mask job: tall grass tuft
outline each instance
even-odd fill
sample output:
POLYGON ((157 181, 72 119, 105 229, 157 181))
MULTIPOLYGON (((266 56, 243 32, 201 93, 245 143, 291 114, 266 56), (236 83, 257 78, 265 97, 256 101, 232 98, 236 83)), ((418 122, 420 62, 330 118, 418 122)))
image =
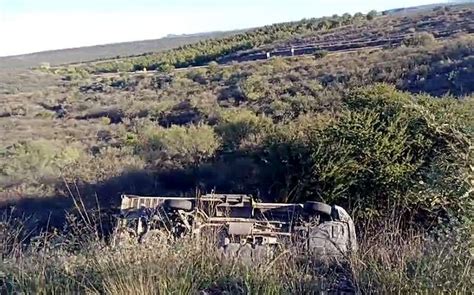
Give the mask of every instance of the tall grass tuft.
MULTIPOLYGON (((315 264, 313 260, 294 256, 291 251, 284 251, 272 258, 249 265, 238 260, 222 259, 213 239, 197 239, 187 238, 175 241, 162 240, 147 244, 125 245, 112 247, 90 230, 74 231, 74 235, 58 233, 45 233, 33 240, 27 248, 18 245, 22 241, 0 239, 3 259, 0 268, 0 292, 7 293, 43 294, 66 293, 109 294, 310 294, 325 292, 375 293, 442 292, 468 292, 474 288, 472 277, 472 256, 469 251, 473 244, 465 238, 466 232, 433 235, 427 233, 400 231, 396 224, 388 222, 385 226, 376 228, 367 227, 365 234, 361 236, 359 252, 333 265, 315 264), (71 239, 79 247, 69 247, 71 239), (13 248, 21 250, 6 251, 13 248)), ((12 220, 4 219, 1 224, 9 224, 12 220)))

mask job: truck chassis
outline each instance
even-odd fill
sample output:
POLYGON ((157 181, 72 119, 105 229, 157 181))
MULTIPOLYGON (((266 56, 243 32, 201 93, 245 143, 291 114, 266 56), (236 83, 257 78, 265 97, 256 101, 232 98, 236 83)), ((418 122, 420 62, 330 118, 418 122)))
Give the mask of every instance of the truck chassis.
POLYGON ((125 236, 139 243, 145 243, 154 239, 162 239, 179 238, 190 235, 197 237, 202 237, 211 233, 217 236, 218 247, 228 256, 238 256, 242 249, 259 249, 292 245, 303 251, 319 256, 338 256, 357 251, 357 243, 354 224, 350 216, 343 208, 318 202, 309 202, 292 204, 280 203, 265 203, 257 202, 251 195, 239 194, 213 194, 199 195, 193 198, 122 195, 122 199, 116 232, 116 244, 120 242, 125 236))

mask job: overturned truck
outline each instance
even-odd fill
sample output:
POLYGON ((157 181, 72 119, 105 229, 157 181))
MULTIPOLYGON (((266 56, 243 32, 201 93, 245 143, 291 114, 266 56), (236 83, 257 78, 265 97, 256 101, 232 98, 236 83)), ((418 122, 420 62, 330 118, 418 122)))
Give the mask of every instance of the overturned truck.
POLYGON ((234 256, 243 251, 259 251, 270 248, 284 246, 295 246, 299 249, 318 256, 334 256, 343 255, 357 250, 357 244, 354 224, 350 216, 343 208, 318 202, 307 202, 299 204, 275 203, 267 203, 257 202, 251 195, 229 194, 207 194, 192 198, 172 197, 149 197, 129 195, 123 195, 121 205, 116 234, 118 241, 126 237, 140 243, 145 243, 149 240, 167 238, 179 238, 188 235, 200 237, 211 234, 217 237, 218 246, 225 254, 234 256))

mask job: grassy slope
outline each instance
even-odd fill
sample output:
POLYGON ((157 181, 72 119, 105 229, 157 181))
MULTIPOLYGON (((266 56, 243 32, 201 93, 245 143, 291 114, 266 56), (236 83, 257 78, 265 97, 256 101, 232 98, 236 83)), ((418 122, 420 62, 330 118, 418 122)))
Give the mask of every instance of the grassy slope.
POLYGON ((138 55, 151 52, 158 52, 168 50, 173 48, 211 38, 219 38, 238 33, 238 31, 232 31, 228 32, 215 32, 192 35, 175 36, 153 40, 136 41, 110 44, 76 48, 48 51, 15 56, 4 57, 0 57, 0 71, 15 69, 22 69, 36 67, 43 63, 48 63, 52 65, 56 65, 82 62, 101 59, 114 58, 118 56, 123 56, 138 55))
POLYGON ((277 24, 253 30, 227 38, 207 41, 179 48, 171 51, 83 65, 79 69, 94 73, 140 70, 145 67, 149 69, 157 69, 163 72, 172 67, 181 68, 204 65, 216 60, 220 63, 229 63, 255 59, 265 59, 265 51, 271 51, 285 49, 289 52, 289 45, 296 46, 296 54, 303 47, 310 47, 307 54, 320 48, 330 51, 337 51, 370 46, 397 46, 406 38, 422 33, 429 33, 440 39, 463 33, 472 33, 474 29, 474 16, 471 5, 466 7, 462 6, 445 10, 429 11, 422 13, 372 19, 362 14, 348 15, 309 19, 296 22, 277 24))
MULTIPOLYGON (((156 170, 158 152, 143 150, 139 145, 155 137, 153 129, 161 125, 165 131, 172 125, 209 125, 217 131, 224 126, 214 126, 233 112, 244 112, 235 118, 259 122, 254 113, 264 115, 282 127, 299 117, 316 115, 315 124, 326 116, 330 123, 343 110, 342 99, 348 89, 376 82, 390 82, 405 90, 431 92, 436 94, 457 93, 464 96, 472 93, 472 37, 468 37, 417 47, 330 55, 320 59, 308 58, 278 59, 257 63, 240 64, 229 67, 216 67, 178 71, 168 75, 145 74, 110 78, 94 77, 87 81, 71 81, 63 85, 37 91, 4 96, 0 104, 3 111, 0 121, 2 146, 0 162, 3 166, 1 199, 5 202, 20 198, 29 210, 35 208, 29 205, 28 197, 67 195, 60 174, 80 183, 85 195, 97 193, 104 202, 120 200, 116 197, 120 192, 151 193, 183 193, 193 191, 197 181, 208 187, 217 186, 221 190, 254 192, 258 187, 245 174, 247 163, 230 162, 202 163, 203 171, 193 176, 177 162, 166 156, 160 166, 164 170, 157 175, 148 174, 156 170), (61 105, 68 113, 61 118, 55 107, 61 105), (179 169, 176 174, 167 174, 166 169, 179 169), (452 80, 454 70, 458 75, 456 80, 452 80), (243 173, 234 174, 234 167, 243 173), (33 151, 23 151, 22 146, 33 151), (412 74, 406 75, 408 69, 412 74)), ((221 146, 214 157, 239 157, 240 150, 226 151, 225 146, 221 146)), ((55 208, 55 203, 68 200, 52 198, 39 201, 38 205, 55 208)), ((472 109, 472 99, 467 99, 461 109, 468 112, 472 109)))
MULTIPOLYGON (((109 113, 99 114, 101 109, 117 108, 120 112, 120 117, 132 120, 136 117, 157 116, 157 120, 167 120, 168 109, 183 102, 196 99, 199 107, 206 108, 205 103, 225 108, 234 104, 237 99, 245 94, 237 87, 246 81, 248 76, 262 76, 264 85, 271 82, 273 89, 272 96, 285 95, 290 91, 288 84, 293 83, 301 94, 310 94, 312 90, 304 90, 308 83, 314 83, 313 87, 325 87, 326 91, 338 93, 341 88, 360 86, 372 82, 387 82, 397 84, 400 89, 441 95, 449 93, 460 95, 470 94, 473 90, 472 77, 471 51, 472 37, 464 37, 455 42, 451 40, 414 48, 397 48, 381 51, 373 50, 333 55, 320 59, 305 57, 285 60, 281 59, 256 63, 249 63, 214 69, 200 69, 176 72, 169 75, 144 74, 111 78, 93 77, 88 81, 70 82, 64 87, 55 86, 50 92, 43 89, 31 94, 6 95, 0 103, 3 110, 13 109, 20 107, 28 109, 27 113, 16 117, 0 119, 6 121, 14 119, 19 122, 17 127, 31 124, 30 119, 47 125, 62 125, 72 132, 77 124, 94 128, 109 128, 92 119, 97 112, 96 118, 107 117, 109 113), (54 114, 40 104, 55 106, 61 101, 69 111, 67 121, 54 120, 54 114), (458 80, 452 81, 449 74, 457 69, 458 80), (163 86, 154 83, 155 79, 170 80, 163 86), (163 112, 152 115, 160 106, 164 108, 163 112), (404 74, 407 66, 410 70, 410 75, 404 74), (43 113, 53 116, 42 118, 43 113), (101 87, 94 91, 92 86, 101 87), (458 52, 457 47, 465 48, 458 52), (87 121, 83 116, 92 118, 87 121), (433 64, 427 68, 426 63, 433 64)), ((37 131, 24 131, 19 128, 10 132, 4 129, 2 133, 4 147, 20 138, 25 139, 43 136, 37 131)), ((239 108, 250 108, 260 112, 267 109, 271 101, 258 100, 239 102, 239 108)), ((323 99, 327 94, 322 91, 312 94, 323 99)), ((332 98, 326 103, 337 105, 337 99, 332 98)), ((205 122, 205 118, 198 118, 194 123, 205 122)), ((254 94, 263 97, 266 92, 254 94)), ((183 117, 184 123, 190 123, 183 117)))
MULTIPOLYGON (((245 294, 312 293, 333 288, 342 281, 350 282, 351 288, 363 293, 426 292, 467 292, 472 289, 472 262, 470 236, 460 229, 451 231, 448 223, 432 232, 401 231, 401 225, 422 225, 430 213, 446 221, 444 206, 461 212, 473 197, 464 190, 472 178, 472 171, 462 169, 473 157, 466 148, 473 136, 474 88, 473 35, 465 35, 411 46, 333 54, 320 58, 310 56, 185 70, 162 73, 120 74, 112 76, 77 76, 68 81, 54 75, 31 73, 11 83, 0 99, 0 203, 15 203, 15 212, 34 215, 48 224, 62 225, 65 210, 73 210, 70 194, 79 195, 96 206, 96 196, 101 206, 116 203, 121 192, 148 194, 194 192, 197 185, 223 191, 272 193, 272 197, 283 199, 313 196, 322 191, 323 197, 345 203, 357 219, 361 248, 359 253, 334 269, 315 269, 307 259, 297 264, 292 256, 284 255, 274 262, 249 269, 239 264, 222 265, 214 251, 202 251, 193 240, 177 244, 162 242, 151 248, 111 249, 99 238, 103 227, 90 222, 97 216, 89 209, 86 220, 72 219, 64 233, 46 234, 24 253, 22 236, 32 229, 8 214, 0 222, 0 292, 49 293, 77 292, 122 294, 154 292, 195 294, 203 290, 209 293, 229 292, 245 294), (350 197, 360 200, 362 208, 351 205, 339 192, 338 182, 351 187, 350 197), (409 93, 401 93, 387 86, 377 86, 354 92, 354 88, 370 85, 376 82, 388 82, 409 93), (423 91, 438 96, 453 94, 457 99, 413 95, 423 91), (419 214, 410 220, 410 209, 419 214), (18 87, 10 92, 15 83, 29 85, 18 87), (378 226, 388 217, 388 225, 378 226), (71 192, 64 186, 64 182, 70 184, 71 192), (335 160, 338 166, 327 165, 335 160)), ((341 38, 342 28, 331 32, 341 38)))
MULTIPOLYGON (((117 75, 113 77, 97 76, 80 78, 70 81, 61 81, 58 76, 36 72, 22 75, 6 75, 11 81, 5 79, 0 87, 4 94, 0 103, 2 149, 6 149, 16 143, 34 140, 43 140, 46 144, 57 141, 60 145, 73 145, 89 157, 95 158, 95 149, 116 148, 125 145, 127 133, 136 133, 137 123, 144 120, 155 122, 162 126, 196 124, 210 124, 228 110, 247 110, 268 116, 281 123, 312 112, 339 112, 342 98, 346 89, 378 82, 387 82, 414 93, 425 92, 438 96, 449 94, 460 96, 469 95, 473 92, 472 36, 466 35, 407 48, 402 47, 362 50, 350 53, 344 52, 317 59, 310 56, 240 64, 228 67, 214 66, 207 68, 173 72, 169 74, 117 75), (67 112, 66 117, 58 117, 57 108, 60 104, 67 112)), ((430 12, 423 16, 382 18, 366 25, 372 36, 383 36, 387 31, 385 24, 406 29, 417 25, 422 19, 433 16, 430 12)), ((339 38, 360 35, 365 26, 355 24, 320 33, 323 39, 339 38)), ((4 188, 4 192, 20 196, 32 193, 41 195, 51 193, 55 188, 47 186, 25 188, 26 184, 4 188)), ((452 11, 445 14, 436 15, 436 19, 441 19, 443 26, 459 25, 458 12, 452 11)), ((123 170, 118 167, 110 167, 113 171, 102 174, 101 178, 113 177, 123 170)), ((132 155, 130 161, 143 168, 143 159, 138 155, 132 155)), ((289 38, 305 40, 317 38, 317 34, 289 38)), ((7 182, 17 183, 10 176, 7 182)), ((468 9, 466 13, 471 16, 473 11, 468 9)), ((91 175, 86 177, 90 181, 95 177, 91 175)), ((289 41, 281 40, 275 44, 289 41)), ((1 162, 8 162, 6 157, 1 162)))

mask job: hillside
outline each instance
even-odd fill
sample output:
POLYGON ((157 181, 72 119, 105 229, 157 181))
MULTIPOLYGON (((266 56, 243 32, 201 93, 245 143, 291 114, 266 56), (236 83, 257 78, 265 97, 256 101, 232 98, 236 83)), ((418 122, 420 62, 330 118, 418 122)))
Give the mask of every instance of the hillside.
MULTIPOLYGON (((232 191, 242 189, 258 193, 264 198, 288 199, 283 184, 270 186, 271 180, 260 180, 259 185, 232 177, 216 178, 200 175, 200 169, 210 169, 210 174, 221 161, 236 161, 244 151, 239 148, 240 135, 233 139, 223 131, 233 116, 279 129, 304 116, 328 116, 336 120, 345 109, 344 100, 350 91, 376 83, 390 83, 400 90, 415 94, 424 93, 439 97, 450 95, 458 98, 473 95, 473 9, 462 7, 458 9, 440 10, 409 16, 384 16, 373 19, 363 15, 341 16, 327 28, 325 18, 270 26, 231 37, 204 41, 160 54, 127 59, 131 63, 175 58, 176 67, 180 63, 200 65, 209 58, 195 54, 205 48, 214 48, 219 53, 225 48, 236 48, 250 40, 259 46, 252 49, 241 49, 223 56, 208 55, 223 62, 203 67, 177 69, 163 68, 156 72, 101 73, 101 69, 125 62, 121 60, 54 68, 41 72, 12 76, 13 81, 7 84, 1 100, 2 167, 3 199, 56 194, 62 188, 53 167, 27 172, 32 163, 15 162, 16 149, 45 148, 50 145, 72 149, 73 157, 59 166, 64 168, 75 163, 97 163, 90 167, 73 169, 70 176, 94 190, 124 173, 133 168, 155 175, 149 180, 159 192, 190 192, 198 182, 205 190, 214 187, 232 191), (209 146, 202 146, 204 154, 195 161, 190 150, 185 162, 153 148, 141 145, 171 132, 189 132, 189 126, 199 126, 209 138, 209 146), (320 49, 291 56, 273 54, 273 58, 260 60, 244 59, 261 51, 277 52, 288 45, 298 49, 309 44, 320 49), (97 170, 103 158, 114 154, 121 159, 107 165, 108 171, 97 170), (187 182, 176 182, 180 175, 188 173, 189 164, 197 169, 187 182), (158 171, 154 157, 164 157, 158 171), (154 125, 158 131, 151 131, 154 125)), ((122 180, 119 187, 106 185, 104 193, 113 204, 117 193, 135 186, 122 180)), ((43 156, 55 158, 61 155, 48 152, 43 156)), ((140 191, 147 192, 147 186, 143 183, 140 191)), ((346 203, 334 195, 334 201, 346 203)), ((250 169, 263 169, 259 164, 250 169)), ((470 106, 470 98, 463 102, 470 106)))
POLYGON ((238 33, 239 31, 231 31, 227 32, 212 32, 199 34, 185 35, 174 35, 159 39, 128 42, 109 44, 85 47, 66 49, 48 51, 14 56, 0 57, 0 71, 15 69, 25 69, 33 67, 37 67, 44 63, 48 63, 51 65, 57 65, 112 58, 119 56, 124 56, 139 55, 151 52, 158 52, 167 50, 188 44, 191 44, 203 40, 214 38, 220 38, 238 33))
MULTIPOLYGON (((155 173, 151 181, 160 192, 189 192, 199 182, 205 190, 214 187, 233 191, 243 189, 258 193, 264 198, 289 198, 281 185, 275 185, 268 191, 269 180, 260 180, 260 186, 232 177, 201 179, 199 169, 218 169, 211 167, 247 153, 239 148, 240 135, 233 139, 223 131, 229 123, 240 118, 277 129, 306 116, 328 116, 336 120, 345 111, 344 100, 350 91, 377 83, 388 83, 411 94, 427 94, 439 97, 450 95, 459 99, 471 96, 474 90, 473 39, 474 9, 464 7, 439 10, 408 16, 383 16, 374 18, 361 15, 316 19, 269 26, 245 33, 189 45, 160 54, 49 69, 42 72, 28 72, 8 77, 0 103, 1 165, 2 199, 6 201, 11 197, 48 196, 61 190, 61 180, 57 178, 57 168, 45 167, 30 173, 31 164, 20 157, 15 165, 16 149, 42 148, 38 157, 53 157, 45 165, 53 165, 59 155, 46 149, 50 145, 71 149, 74 156, 58 166, 86 163, 97 163, 92 166, 70 170, 80 175, 69 175, 95 190, 103 182, 127 172, 131 168, 155 173), (172 156, 142 145, 156 137, 165 136, 170 128, 179 128, 175 132, 187 132, 189 126, 200 126, 213 144, 202 146, 204 154, 194 161, 191 153, 183 164, 172 156), (203 67, 177 69, 163 68, 156 72, 101 73, 104 68, 125 62, 150 62, 173 58, 168 63, 200 66, 212 58, 222 62, 203 67), (297 50, 310 45, 320 49, 290 56, 274 54, 291 45, 297 50), (194 176, 176 186, 173 178, 187 172, 189 165, 195 167, 194 176), (107 171, 97 170, 108 153, 117 154, 119 162, 107 164, 107 171), (270 59, 247 59, 263 51, 274 53, 270 59), (255 48, 227 52, 225 48, 238 48, 250 41, 255 48), (152 155, 163 158, 158 172, 152 155), (204 48, 216 51, 207 55, 198 55, 204 48), (176 176, 162 174, 178 170, 176 176), (151 131, 154 125, 160 131, 151 131)), ((123 181, 120 187, 106 186, 107 201, 119 192, 136 186, 123 181)), ((346 203, 334 195, 334 201, 346 203)), ((470 98, 461 103, 470 104, 470 98)), ((144 183, 141 190, 148 191, 144 183)))
POLYGON ((386 15, 407 14, 420 13, 425 12, 447 6, 452 6, 469 4, 469 3, 473 1, 466 0, 463 0, 459 1, 447 1, 438 3, 416 6, 391 9, 383 11, 382 14, 386 15))
POLYGON ((347 14, 336 16, 310 19, 289 23, 277 24, 253 30, 221 39, 212 39, 185 46, 166 52, 81 65, 79 68, 92 73, 135 71, 145 68, 149 70, 165 70, 169 68, 184 68, 190 66, 201 66, 213 61, 220 63, 240 62, 240 61, 265 59, 267 51, 272 55, 286 56, 291 54, 290 46, 294 46, 294 55, 309 54, 319 51, 335 51, 355 49, 366 47, 394 46, 399 45, 406 39, 423 32, 430 33, 436 38, 444 38, 461 33, 472 33, 474 29, 474 17, 472 13, 472 5, 460 5, 454 6, 437 8, 426 12, 391 17, 387 16, 375 18, 377 12, 372 12, 366 15, 359 13, 353 15, 347 14))
POLYGON ((5 218, 0 221, 0 291, 27 293, 198 294, 279 294, 332 292, 367 293, 467 293, 473 289, 472 274, 473 175, 474 105, 474 6, 463 5, 408 14, 382 15, 375 13, 325 17, 262 27, 234 35, 202 41, 158 53, 50 67, 5 76, 0 85, 0 200, 5 218), (122 194, 188 196, 211 191, 230 193, 249 193, 266 202, 291 202, 320 201, 345 207, 356 223, 361 250, 329 267, 303 257, 291 257, 283 248, 272 262, 249 267, 236 261, 224 264, 207 240, 161 240, 151 247, 140 245, 111 247, 113 214, 122 194))

